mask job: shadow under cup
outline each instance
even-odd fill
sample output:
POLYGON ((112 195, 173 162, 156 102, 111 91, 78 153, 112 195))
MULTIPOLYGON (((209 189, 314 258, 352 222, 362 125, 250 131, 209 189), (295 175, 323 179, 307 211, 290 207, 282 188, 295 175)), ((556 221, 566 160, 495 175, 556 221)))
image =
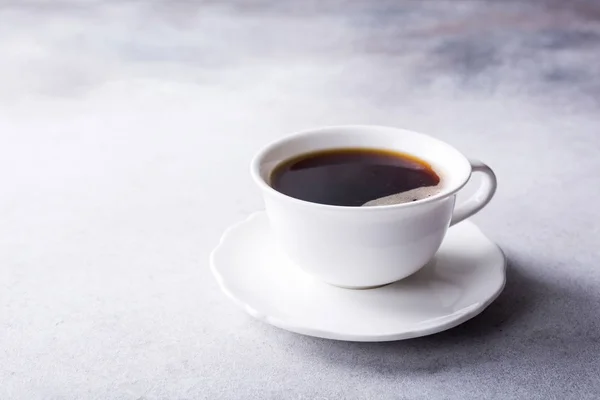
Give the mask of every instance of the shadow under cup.
POLYGON ((297 133, 270 144, 257 154, 251 165, 251 173, 263 196, 266 210, 274 236, 284 252, 294 263, 310 274, 330 284, 348 288, 368 288, 388 284, 413 274, 422 267, 433 257, 440 246, 452 219, 456 192, 465 185, 471 175, 471 165, 468 159, 450 145, 429 136, 400 129, 375 126, 339 126, 319 129, 297 133), (357 207, 335 206, 309 202, 290 197, 275 190, 269 184, 270 175, 278 164, 301 154, 340 148, 352 148, 383 149, 407 153, 428 162, 440 177, 443 186, 437 194, 414 202, 392 205, 369 207, 357 207))

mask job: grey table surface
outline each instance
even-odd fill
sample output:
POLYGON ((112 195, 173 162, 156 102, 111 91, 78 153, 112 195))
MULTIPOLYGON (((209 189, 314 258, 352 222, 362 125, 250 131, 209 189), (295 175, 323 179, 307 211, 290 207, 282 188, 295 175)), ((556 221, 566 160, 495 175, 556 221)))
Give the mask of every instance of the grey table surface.
POLYGON ((82 1, 0 0, 0 399, 596 399, 600 397, 600 112, 600 3, 592 1, 275 1, 82 1), (509 260, 508 283, 502 295, 480 316, 445 333, 403 342, 361 344, 318 339, 286 332, 251 319, 221 294, 208 267, 208 256, 226 226, 263 207, 246 169, 251 155, 265 143, 293 131, 320 125, 368 123, 405 127, 434 135, 495 167, 501 184, 496 198, 474 221, 505 250, 509 260))

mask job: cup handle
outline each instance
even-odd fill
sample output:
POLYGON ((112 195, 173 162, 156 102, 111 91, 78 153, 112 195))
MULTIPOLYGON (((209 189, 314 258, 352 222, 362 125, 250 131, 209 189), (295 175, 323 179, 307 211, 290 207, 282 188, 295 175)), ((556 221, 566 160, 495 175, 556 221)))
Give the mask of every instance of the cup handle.
POLYGON ((474 159, 469 160, 472 168, 472 172, 483 172, 484 178, 476 192, 468 199, 460 205, 455 207, 450 224, 450 226, 454 225, 475 214, 487 205, 494 195, 497 187, 497 179, 492 169, 482 162, 474 159))

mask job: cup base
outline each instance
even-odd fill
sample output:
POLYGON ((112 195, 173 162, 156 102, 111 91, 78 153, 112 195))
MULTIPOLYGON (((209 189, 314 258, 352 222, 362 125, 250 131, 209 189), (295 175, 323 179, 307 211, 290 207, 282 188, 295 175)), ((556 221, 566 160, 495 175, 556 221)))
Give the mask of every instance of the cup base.
POLYGON ((407 274, 394 277, 393 280, 382 282, 384 283, 375 282, 375 284, 359 285, 351 285, 335 283, 320 276, 304 267, 300 264, 289 259, 289 262, 304 273, 314 279, 333 287, 350 290, 365 290, 381 288, 404 280, 414 275, 434 260, 435 260, 435 256, 426 263, 414 269, 407 274))
POLYGON ((383 284, 368 286, 349 286, 339 285, 323 281, 326 283, 331 286, 350 290, 364 290, 375 289, 390 285, 394 283, 400 281, 398 280, 395 281, 383 284))

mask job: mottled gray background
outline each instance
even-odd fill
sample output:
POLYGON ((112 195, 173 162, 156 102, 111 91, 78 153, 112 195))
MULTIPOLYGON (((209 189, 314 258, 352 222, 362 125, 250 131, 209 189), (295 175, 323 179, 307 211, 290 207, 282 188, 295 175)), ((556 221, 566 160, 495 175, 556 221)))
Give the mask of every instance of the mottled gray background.
POLYGON ((600 395, 600 1, 366 1, 144 1, 0 0, 0 399, 598 399, 600 395), (372 123, 404 127, 433 134, 495 167, 500 181, 499 193, 489 207, 473 220, 504 249, 510 259, 508 284, 501 297, 480 316, 450 331, 420 339, 384 344, 345 343, 300 336, 256 322, 232 305, 219 291, 208 269, 208 255, 225 227, 262 206, 246 172, 251 155, 266 142, 296 130, 327 124, 372 123))

